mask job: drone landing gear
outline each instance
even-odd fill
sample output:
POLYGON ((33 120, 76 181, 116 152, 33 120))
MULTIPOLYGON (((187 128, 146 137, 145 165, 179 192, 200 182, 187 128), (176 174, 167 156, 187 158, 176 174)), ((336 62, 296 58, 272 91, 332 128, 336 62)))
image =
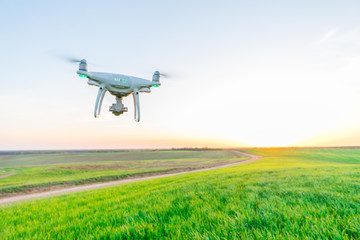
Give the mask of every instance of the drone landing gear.
POLYGON ((103 100, 104 96, 107 90, 106 89, 104 85, 101 85, 99 88, 99 89, 95 105, 94 116, 96 119, 100 114, 101 107, 103 100))
POLYGON ((134 118, 136 122, 139 122, 140 120, 140 112, 139 95, 139 91, 138 89, 134 89, 133 95, 134 105, 134 118))
POLYGON ((112 104, 112 106, 110 106, 109 111, 111 111, 114 115, 118 116, 123 113, 128 111, 128 108, 123 105, 122 101, 122 97, 117 97, 116 95, 116 103, 112 104))

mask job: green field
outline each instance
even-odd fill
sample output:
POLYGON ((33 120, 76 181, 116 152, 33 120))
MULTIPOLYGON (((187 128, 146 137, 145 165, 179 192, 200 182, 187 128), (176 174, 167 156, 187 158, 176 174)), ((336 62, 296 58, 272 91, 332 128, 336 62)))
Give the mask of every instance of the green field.
POLYGON ((160 239, 164 238, 175 239, 360 239, 360 149, 253 149, 248 151, 265 157, 253 162, 234 167, 195 173, 191 173, 165 178, 127 184, 118 186, 9 205, 0 206, 0 239, 160 239))
POLYGON ((217 165, 230 163, 246 159, 247 158, 233 151, 212 150, 196 151, 183 151, 113 151, 91 152, 48 152, 28 153, 8 155, 0 155, 0 177, 5 174, 14 173, 14 175, 0 179, 0 197, 16 192, 31 191, 53 187, 59 187, 89 183, 94 182, 100 182, 114 180, 137 175, 178 170, 186 170, 195 169, 217 165))

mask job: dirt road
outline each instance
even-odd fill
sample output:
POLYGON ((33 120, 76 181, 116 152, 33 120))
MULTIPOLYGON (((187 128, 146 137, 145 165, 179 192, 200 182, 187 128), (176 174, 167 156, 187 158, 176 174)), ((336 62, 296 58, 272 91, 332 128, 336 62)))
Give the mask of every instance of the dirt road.
POLYGON ((37 193, 28 194, 24 195, 9 197, 0 199, 0 205, 29 200, 37 199, 46 197, 51 196, 64 194, 82 191, 87 190, 95 189, 112 186, 119 185, 127 183, 142 181, 152 179, 168 177, 183 174, 185 173, 198 172, 217 169, 234 166, 254 161, 262 157, 263 156, 258 156, 243 152, 237 151, 233 151, 243 155, 251 157, 248 159, 240 162, 229 164, 208 168, 203 168, 203 169, 180 172, 167 174, 161 174, 152 176, 129 179, 118 180, 109 182, 92 184, 73 187, 55 190, 37 193))
POLYGON ((12 173, 1 175, 0 174, 0 178, 5 178, 16 174, 16 172, 12 172, 12 173))

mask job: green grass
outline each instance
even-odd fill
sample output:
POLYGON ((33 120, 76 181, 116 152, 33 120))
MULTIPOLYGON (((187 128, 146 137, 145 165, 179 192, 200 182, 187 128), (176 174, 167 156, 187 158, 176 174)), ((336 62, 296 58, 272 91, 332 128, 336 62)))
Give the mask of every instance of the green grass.
POLYGON ((111 161, 146 160, 177 159, 200 158, 212 159, 227 158, 232 158, 237 155, 230 151, 212 150, 200 150, 196 151, 188 150, 157 150, 153 151, 101 151, 69 152, 65 151, 53 152, 39 152, 31 153, 31 152, 13 155, 0 155, 0 168, 7 168, 23 166, 49 165, 52 164, 77 163, 104 162, 111 161))
POLYGON ((161 179, 157 179, 101 189, 9 205, 0 207, 0 239, 67 239, 160 239, 164 238, 179 239, 360 239, 360 150, 356 149, 254 149, 249 151, 266 157, 254 162, 234 167, 197 173, 192 173, 161 179))
POLYGON ((161 172, 179 169, 194 169, 204 167, 208 167, 217 164, 224 164, 246 159, 245 157, 233 151, 207 151, 164 151, 100 152, 90 152, 70 153, 66 152, 48 153, 31 153, 19 155, 0 155, 0 175, 12 172, 17 174, 4 178, 0 178, 0 195, 10 193, 23 191, 41 187, 46 187, 65 184, 72 185, 120 179, 128 176, 147 173, 161 172))

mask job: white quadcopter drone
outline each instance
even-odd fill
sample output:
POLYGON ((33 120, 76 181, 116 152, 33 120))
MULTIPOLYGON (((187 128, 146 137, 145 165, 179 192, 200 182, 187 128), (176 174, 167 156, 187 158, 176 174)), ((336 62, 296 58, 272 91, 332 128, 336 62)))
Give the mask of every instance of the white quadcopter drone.
POLYGON ((80 60, 70 60, 73 62, 79 62, 79 69, 76 73, 81 77, 88 78, 88 85, 99 86, 99 89, 96 100, 94 114, 95 118, 99 117, 102 103, 106 90, 116 97, 116 103, 112 104, 109 109, 114 115, 118 116, 122 113, 127 112, 128 108, 124 106, 122 102, 122 98, 132 94, 134 101, 134 117, 135 121, 140 122, 140 114, 139 93, 142 92, 151 93, 151 87, 158 87, 162 84, 158 81, 160 80, 160 75, 159 71, 155 71, 152 81, 136 77, 126 75, 110 73, 100 72, 88 72, 87 67, 87 61, 84 59, 80 60))

